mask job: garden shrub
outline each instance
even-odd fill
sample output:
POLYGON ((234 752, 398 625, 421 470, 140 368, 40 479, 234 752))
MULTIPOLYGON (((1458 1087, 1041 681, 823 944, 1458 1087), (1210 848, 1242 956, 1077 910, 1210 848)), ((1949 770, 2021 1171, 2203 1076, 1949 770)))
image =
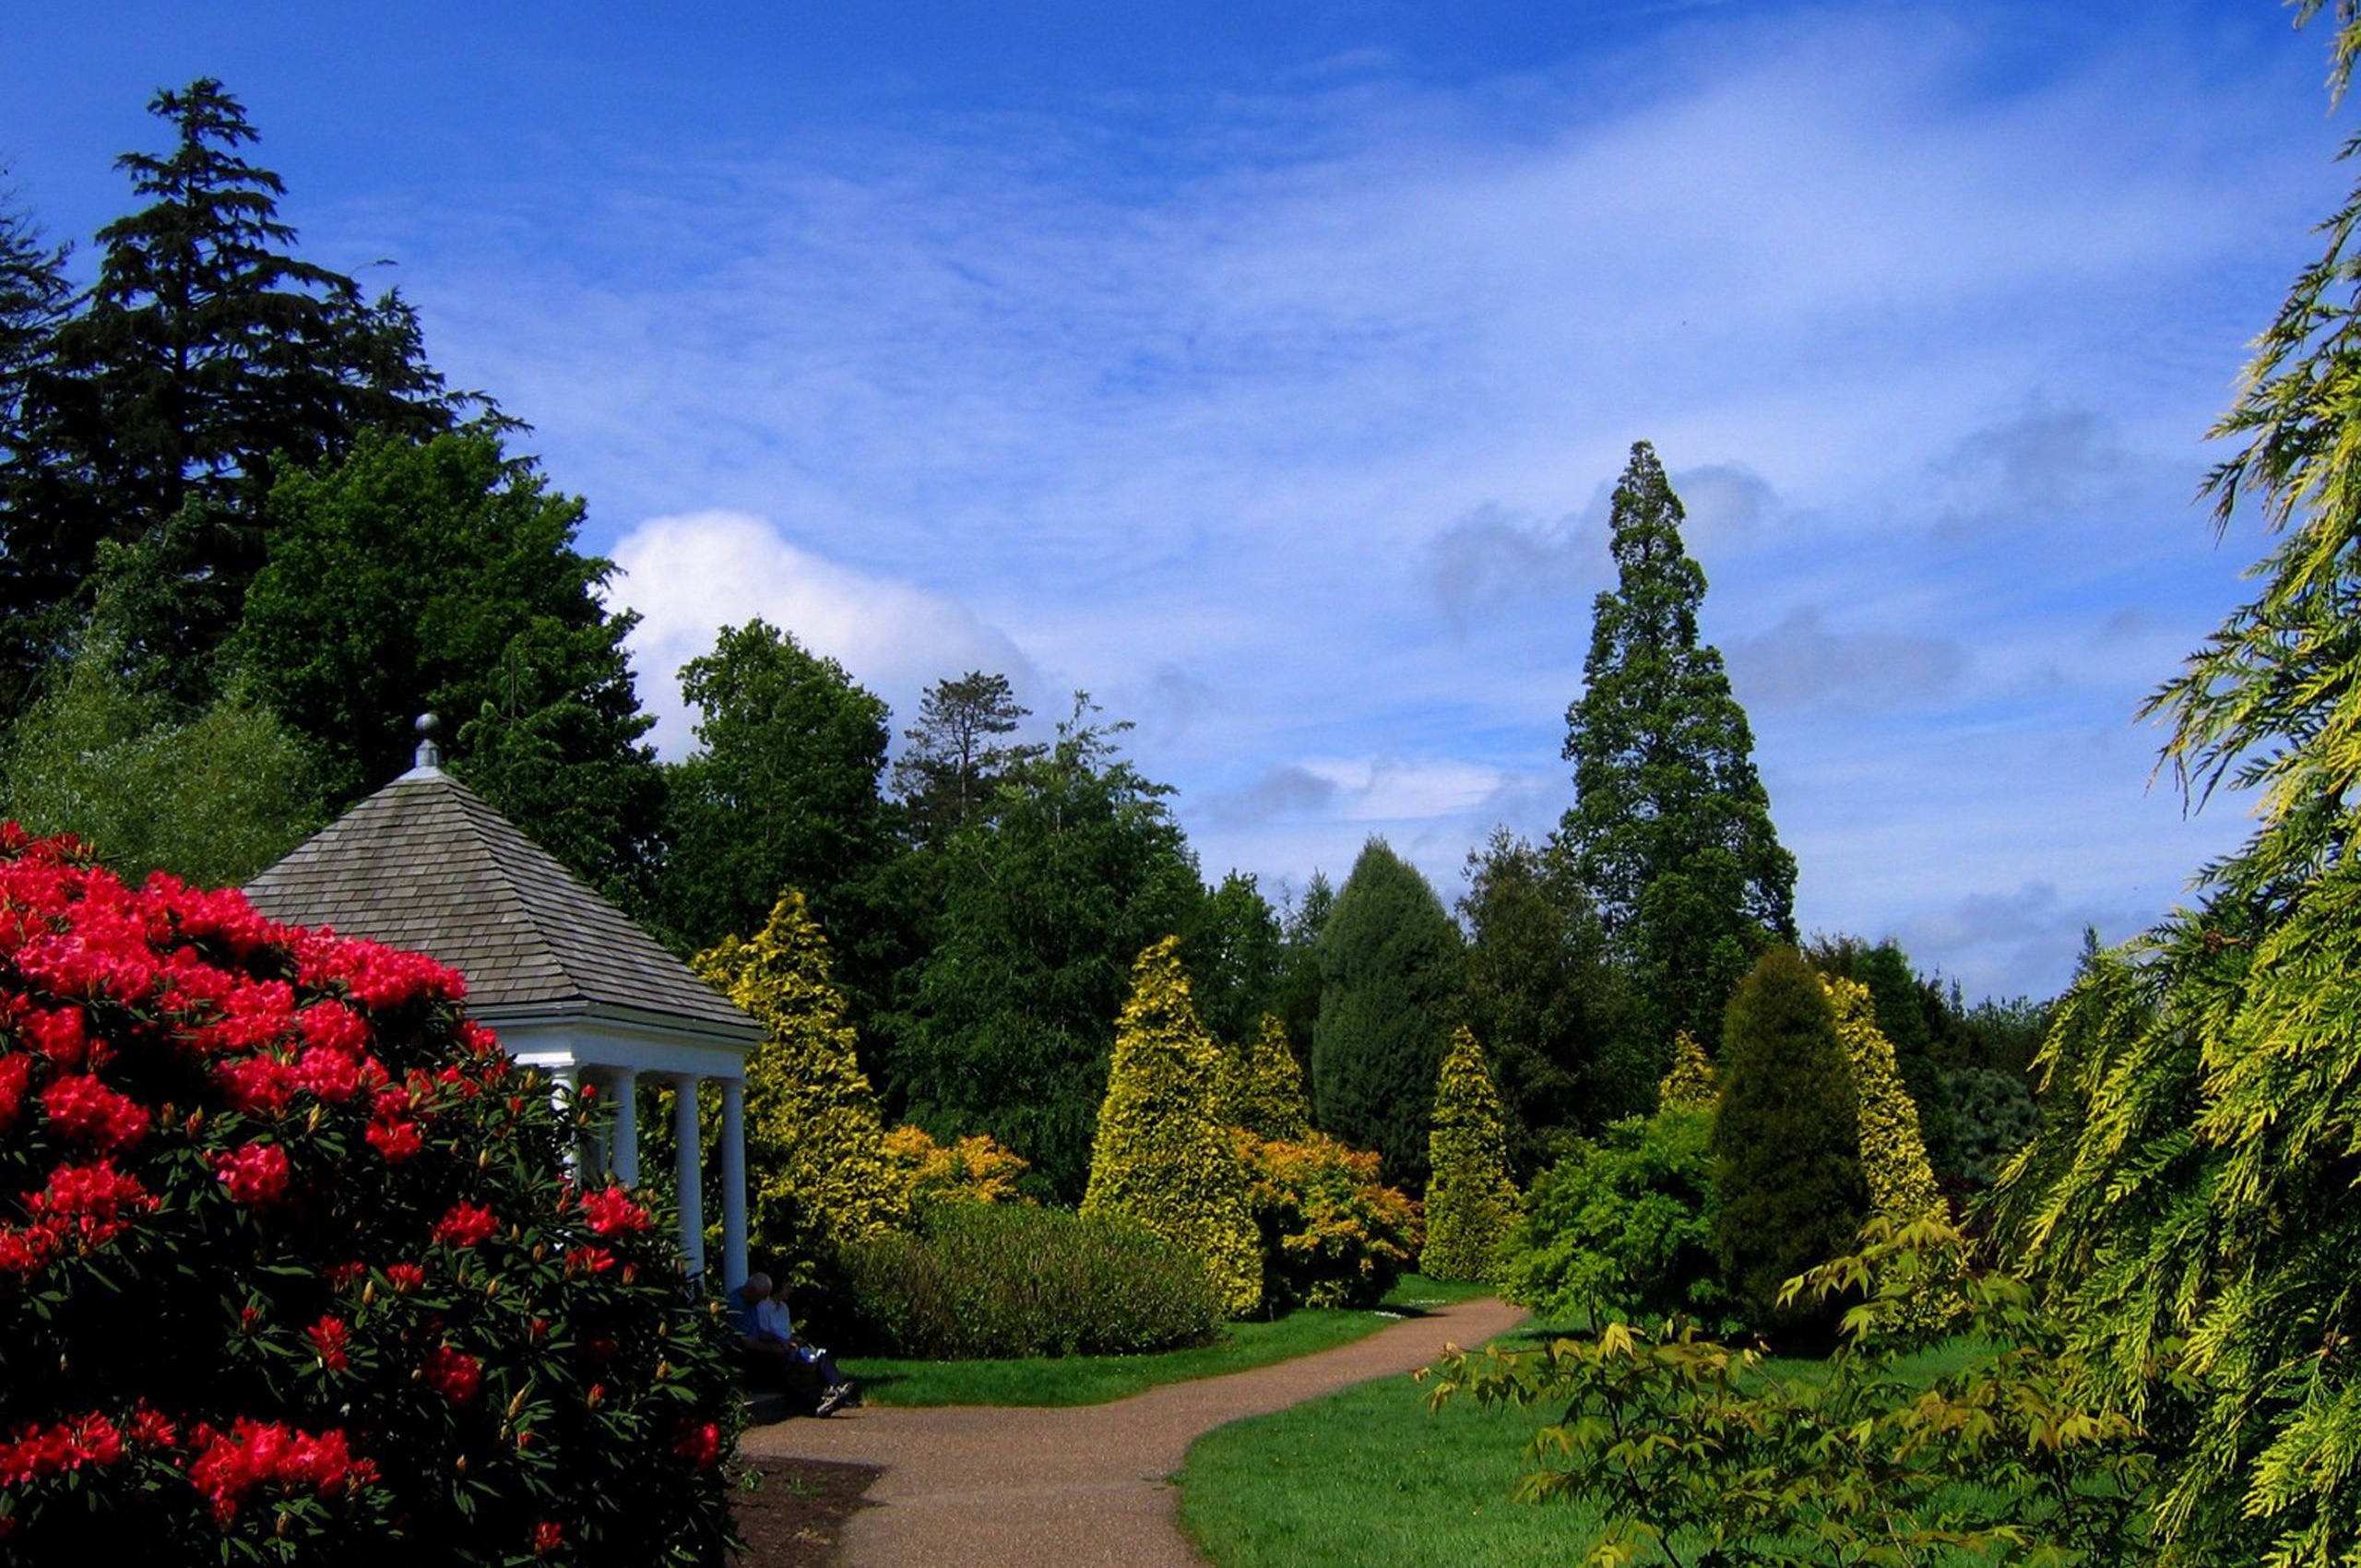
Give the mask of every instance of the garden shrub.
POLYGON ((1264 1139, 1240 1130, 1237 1145, 1252 1181, 1251 1203, 1262 1246, 1264 1308, 1273 1313, 1299 1305, 1321 1308, 1374 1306, 1395 1283, 1421 1245, 1422 1225, 1418 1203, 1380 1181, 1381 1156, 1351 1149, 1338 1140, 1313 1132, 1295 1140, 1264 1139))
POLYGON ((851 1310, 883 1352, 933 1360, 1145 1352, 1204 1341, 1217 1332, 1225 1300, 1199 1259, 1127 1218, 1014 1205, 946 1204, 931 1208, 917 1233, 889 1233, 853 1243, 843 1255, 851 1310))
MULTIPOLYGON (((828 946, 801 892, 790 890, 777 901, 763 930, 748 942, 732 936, 695 956, 692 967, 762 1025, 765 1035, 746 1062, 743 1133, 748 1177, 749 1244, 795 1284, 810 1284, 825 1273, 845 1243, 899 1223, 907 1215, 901 1181, 884 1149, 884 1127, 877 1098, 857 1060, 855 1032, 845 1021, 845 1000, 834 980, 828 946)), ((705 1112, 714 1123, 704 1130, 707 1146, 719 1146, 718 1105, 705 1112)))
POLYGON ((1132 993, 1121 1011, 1082 1212, 1086 1216, 1124 1216, 1204 1262, 1232 1314, 1250 1313, 1259 1302, 1262 1273, 1256 1232, 1248 1206, 1248 1181, 1221 1103, 1218 1056, 1193 1007, 1176 938, 1169 937, 1143 951, 1133 968, 1132 993))
POLYGON ((1899 1073, 1893 1048, 1879 1028, 1870 991, 1861 983, 1840 978, 1822 978, 1850 1067, 1857 1099, 1860 1161, 1872 1211, 1900 1224, 1944 1212, 1945 1207, 1920 1131, 1919 1113, 1899 1073))
POLYGON ((1475 1280, 1490 1278, 1501 1244, 1517 1214, 1518 1197, 1507 1170, 1506 1137, 1501 1105, 1479 1045, 1464 1025, 1457 1029, 1438 1077, 1430 1145, 1430 1182, 1426 1197, 1427 1237, 1421 1254, 1421 1271, 1439 1279, 1475 1280))
POLYGON ((2030 1087, 2021 1075, 1969 1066, 1946 1075, 1946 1086, 1954 1114, 1959 1179, 1974 1189, 1990 1188, 1999 1179, 2003 1167, 2039 1130, 2042 1116, 2030 1087))
POLYGON ((1241 1048, 1228 1111, 1229 1123, 1267 1140, 1302 1141, 1311 1134, 1311 1107, 1302 1070, 1287 1040, 1283 1021, 1274 1014, 1262 1014, 1256 1037, 1241 1048))
POLYGON ((984 1134, 974 1134, 939 1145, 920 1127, 905 1124, 886 1134, 883 1141, 884 1157, 896 1182, 902 1212, 920 1220, 936 1204, 1030 1204, 1016 1183, 1029 1163, 984 1134))
POLYGON ((1595 1323, 1615 1315, 1648 1320, 1679 1316, 1713 1328, 1724 1327, 1732 1299, 1715 1253, 1711 1111, 1673 1103, 1652 1117, 1630 1119, 1611 1125, 1598 1143, 1584 1143, 1535 1178, 1503 1253, 1501 1275, 1503 1296, 1557 1323, 1586 1315, 1595 1323))
POLYGON ((1665 1108, 1679 1107, 1711 1111, 1719 1095, 1719 1078, 1709 1056, 1694 1036, 1683 1029, 1675 1038, 1673 1064, 1658 1085, 1658 1105, 1665 1108))
POLYGON ((160 874, 134 892, 65 840, 33 842, 0 826, 0 1522, 9 1562, 515 1562, 536 1555, 618 1568, 716 1561, 729 1528, 720 1469, 737 1422, 718 1318, 684 1293, 670 1225, 621 1188, 577 1191, 564 1163, 587 1120, 461 1013, 462 979, 428 957, 265 921, 238 892, 197 892, 160 874))
POLYGON ((1735 992, 1727 1009, 1720 1066, 1722 1091, 1714 1114, 1716 1246, 1751 1327, 1788 1326, 1823 1333, 1833 1325, 1828 1313, 1809 1302, 1791 1312, 1777 1301, 1783 1282, 1849 1250, 1868 1212, 1860 1163, 1855 1090, 1832 1005, 1816 975, 1792 946, 1768 949, 1735 992))

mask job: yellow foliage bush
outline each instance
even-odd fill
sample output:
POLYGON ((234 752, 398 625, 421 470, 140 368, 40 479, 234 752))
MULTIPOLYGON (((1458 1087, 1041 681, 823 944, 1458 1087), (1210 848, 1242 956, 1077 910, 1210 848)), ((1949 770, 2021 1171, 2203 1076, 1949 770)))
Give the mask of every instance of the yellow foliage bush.
POLYGON ((1292 1143, 1311 1135, 1310 1102, 1302 1071, 1289 1045, 1282 1020, 1274 1014, 1264 1013, 1255 1039, 1240 1049, 1229 1115, 1230 1124, 1265 1139, 1292 1143))
POLYGON ((857 1061, 854 1032, 844 1021, 845 1003, 834 981, 826 938, 808 913, 802 894, 791 891, 778 900, 763 930, 749 941, 731 936, 692 960, 695 972, 731 998, 764 1028, 765 1039, 747 1060, 744 1112, 750 1247, 801 1283, 845 1246, 903 1222, 908 1213, 902 1181, 885 1155, 882 1116, 875 1094, 857 1061))
POLYGON ((1857 1098, 1859 1155, 1873 1213, 1901 1224, 1947 1212, 1923 1140, 1917 1109, 1899 1074, 1893 1049, 1877 1025, 1872 994, 1866 986, 1845 978, 1822 978, 1851 1069, 1857 1098))
POLYGON ((1016 1180, 1030 1163, 985 1134, 969 1135, 948 1145, 938 1143, 920 1127, 905 1124, 884 1134, 884 1154, 898 1182, 903 1206, 915 1216, 932 1205, 953 1203, 982 1205, 1030 1203, 1016 1187, 1016 1180))
POLYGON ((1440 1279, 1479 1280, 1492 1277, 1500 1248, 1521 1208, 1518 1194, 1508 1175, 1504 1113, 1481 1049, 1470 1030, 1460 1025, 1438 1076, 1430 1144, 1431 1176, 1426 1197, 1427 1237, 1420 1262, 1421 1272, 1440 1279))
POLYGON ((1275 1310, 1299 1304, 1316 1308, 1374 1307, 1415 1258, 1422 1242, 1422 1218, 1418 1201, 1381 1182, 1379 1154, 1354 1150, 1335 1138, 1311 1131, 1295 1140, 1264 1139, 1243 1128, 1236 1134, 1238 1147, 1252 1179, 1252 1208, 1263 1245, 1264 1306, 1275 1310))
POLYGON ((1684 1029, 1676 1036, 1673 1064, 1659 1083, 1659 1108, 1712 1109, 1719 1097, 1718 1075, 1709 1056, 1691 1033, 1684 1029))
POLYGON ((1261 1299, 1262 1265, 1257 1232, 1249 1207, 1249 1182, 1226 1120, 1218 1053, 1196 1015, 1176 938, 1167 938, 1145 950, 1134 964, 1131 994, 1121 1014, 1106 1096, 1099 1114, 1083 1215, 1124 1217, 1202 1258, 1233 1316, 1252 1311, 1261 1299))

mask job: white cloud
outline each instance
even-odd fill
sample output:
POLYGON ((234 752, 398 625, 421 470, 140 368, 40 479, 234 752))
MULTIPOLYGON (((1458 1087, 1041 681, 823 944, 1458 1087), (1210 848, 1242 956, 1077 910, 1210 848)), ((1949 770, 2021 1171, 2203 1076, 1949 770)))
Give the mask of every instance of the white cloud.
POLYGON ((862 573, 789 542, 767 520, 749 514, 716 511, 650 518, 625 534, 611 552, 622 572, 609 597, 642 616, 629 642, 646 706, 658 718, 654 739, 665 754, 678 756, 692 747, 691 721, 678 692, 677 671, 689 659, 711 650, 718 629, 759 617, 793 634, 806 648, 838 659, 853 676, 907 715, 915 711, 917 695, 937 679, 978 669, 1008 674, 1021 690, 1037 683, 1017 646, 955 600, 901 581, 862 573))

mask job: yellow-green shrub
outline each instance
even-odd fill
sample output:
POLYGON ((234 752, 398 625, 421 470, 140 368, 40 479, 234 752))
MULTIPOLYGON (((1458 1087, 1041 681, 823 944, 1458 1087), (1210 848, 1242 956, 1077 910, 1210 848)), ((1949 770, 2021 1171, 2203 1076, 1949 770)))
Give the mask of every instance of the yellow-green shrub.
POLYGON ((1518 1213, 1518 1195, 1508 1175, 1503 1112, 1480 1047, 1470 1030, 1460 1026, 1438 1077, 1429 1152, 1432 1175, 1426 1197, 1427 1237, 1419 1266, 1429 1276, 1442 1279, 1471 1280, 1490 1278, 1500 1246, 1518 1213))
POLYGON ((884 1155, 897 1182, 903 1206, 916 1218, 938 1204, 1024 1204, 1032 1202, 1019 1192, 1015 1182, 1029 1163, 987 1135, 976 1134, 941 1145, 918 1125, 902 1125, 884 1135, 884 1155))
POLYGON ((1676 1036, 1673 1064, 1659 1083, 1659 1107, 1711 1110, 1719 1095, 1718 1076, 1710 1058, 1693 1035, 1684 1029, 1676 1036))
POLYGON ((882 1117, 875 1094, 857 1061, 854 1031, 844 1023, 845 1001, 834 982, 826 938, 807 912, 802 894, 792 890, 777 900, 764 929, 750 942, 730 937, 693 960, 694 970, 747 1011, 765 1028, 765 1039, 747 1060, 744 1115, 750 1246, 804 1284, 846 1245, 901 1222, 908 1212, 901 1178, 884 1153, 882 1117))
POLYGON ((1846 979, 1822 977, 1851 1070, 1857 1098, 1859 1154, 1873 1212, 1901 1225, 1946 1212, 1921 1134, 1918 1111, 1900 1076, 1893 1049, 1877 1025, 1872 996, 1867 986, 1846 979))
POLYGON ((1230 1114, 1231 1124, 1264 1139, 1299 1142, 1311 1134, 1311 1107, 1302 1072, 1288 1041, 1282 1020, 1275 1014, 1264 1013, 1255 1038, 1240 1048, 1230 1114))
POLYGON ((1223 1113, 1216 1048, 1198 1020, 1180 963, 1179 939, 1167 938, 1145 950, 1133 966, 1132 992, 1120 1016, 1108 1086, 1097 1125, 1083 1215, 1127 1217, 1181 1249, 1200 1255, 1232 1314, 1252 1311, 1260 1300, 1262 1269, 1256 1233, 1248 1206, 1248 1180, 1223 1113))
POLYGON ((1295 1140, 1263 1139, 1243 1129, 1237 1134, 1238 1149, 1252 1179, 1251 1206, 1263 1247, 1264 1308, 1275 1312, 1297 1304, 1319 1308, 1374 1306, 1418 1253, 1423 1228, 1418 1202, 1380 1181, 1380 1155, 1353 1150, 1339 1140, 1313 1132, 1295 1140))

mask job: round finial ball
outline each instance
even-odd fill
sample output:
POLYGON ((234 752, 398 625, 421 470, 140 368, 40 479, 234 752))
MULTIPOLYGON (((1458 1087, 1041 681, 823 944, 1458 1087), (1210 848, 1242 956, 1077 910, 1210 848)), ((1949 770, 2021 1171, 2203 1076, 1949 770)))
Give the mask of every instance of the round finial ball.
POLYGON ((414 730, 423 739, 432 740, 440 734, 441 723, 437 716, 430 711, 418 717, 414 723, 414 730))

